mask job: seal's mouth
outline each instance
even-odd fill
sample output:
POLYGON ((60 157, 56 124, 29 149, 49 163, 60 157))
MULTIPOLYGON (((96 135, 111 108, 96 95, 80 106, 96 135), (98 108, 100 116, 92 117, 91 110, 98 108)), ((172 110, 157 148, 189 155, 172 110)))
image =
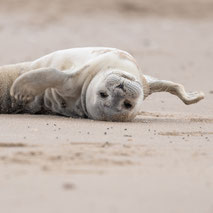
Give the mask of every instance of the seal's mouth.
POLYGON ((111 77, 112 76, 116 76, 121 79, 124 78, 122 79, 126 79, 132 81, 136 81, 136 78, 127 72, 126 72, 119 70, 111 70, 105 78, 106 79, 111 77))

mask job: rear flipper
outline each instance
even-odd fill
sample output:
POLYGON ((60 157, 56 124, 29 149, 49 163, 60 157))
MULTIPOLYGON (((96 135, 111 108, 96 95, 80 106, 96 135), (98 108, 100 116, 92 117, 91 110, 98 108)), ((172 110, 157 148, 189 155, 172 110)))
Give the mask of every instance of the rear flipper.
POLYGON ((149 88, 149 92, 146 97, 151 94, 157 92, 168 92, 179 97, 186 105, 187 103, 187 105, 196 103, 203 99, 204 99, 204 93, 200 92, 186 92, 183 85, 169 81, 163 80, 159 80, 147 75, 144 75, 145 78, 147 82, 149 88))

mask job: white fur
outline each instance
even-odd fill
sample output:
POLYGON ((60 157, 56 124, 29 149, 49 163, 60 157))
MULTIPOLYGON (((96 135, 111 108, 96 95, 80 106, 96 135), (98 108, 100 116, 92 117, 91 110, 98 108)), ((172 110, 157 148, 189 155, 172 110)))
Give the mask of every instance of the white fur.
MULTIPOLYGON (((34 61, 10 66, 5 66, 0 68, 0 77, 4 75, 4 80, 6 79, 5 87, 0 88, 0 97, 11 112, 48 113, 54 113, 67 116, 86 117, 99 120, 128 121, 134 119, 140 109, 143 99, 153 92, 167 91, 177 96, 187 104, 194 103, 202 99, 204 94, 198 93, 189 96, 184 90, 181 85, 166 81, 162 81, 143 75, 134 58, 127 52, 113 48, 93 47, 89 48, 76 48, 58 51, 40 58, 34 61), (106 99, 100 96, 102 90, 107 94, 106 99), (12 80, 8 80, 12 72, 12 80), (9 89, 11 96, 7 97, 9 89)), ((6 112, 0 108, 0 112, 6 112)))

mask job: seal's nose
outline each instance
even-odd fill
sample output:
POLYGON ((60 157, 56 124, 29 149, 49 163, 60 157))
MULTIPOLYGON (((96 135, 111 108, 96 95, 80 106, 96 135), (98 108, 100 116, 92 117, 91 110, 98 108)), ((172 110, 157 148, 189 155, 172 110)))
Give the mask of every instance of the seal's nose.
POLYGON ((124 90, 124 83, 122 83, 117 86, 116 87, 116 88, 120 88, 120 89, 124 90))

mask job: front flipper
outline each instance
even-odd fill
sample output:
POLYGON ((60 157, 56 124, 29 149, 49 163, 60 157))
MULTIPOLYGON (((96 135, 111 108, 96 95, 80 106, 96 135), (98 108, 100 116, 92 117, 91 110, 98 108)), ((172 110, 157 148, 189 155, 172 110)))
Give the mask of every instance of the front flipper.
POLYGON ((10 91, 11 96, 15 97, 16 100, 23 102, 28 102, 32 101, 35 97, 36 96, 40 95, 48 88, 55 88, 59 87, 64 84, 63 83, 67 76, 66 74, 56 69, 52 68, 43 68, 39 69, 33 70, 23 74, 16 79, 13 84, 10 91))
POLYGON ((30 71, 19 76, 14 82, 10 90, 10 94, 17 100, 23 102, 29 102, 33 100, 35 96, 40 95, 48 88, 52 88, 61 89, 67 93, 66 96, 69 96, 70 90, 72 90, 72 85, 76 78, 77 83, 74 85, 78 85, 82 86, 88 75, 87 83, 91 82, 90 81, 97 72, 107 67, 108 65, 105 61, 112 61, 112 65, 116 64, 116 59, 114 53, 109 52, 89 61, 81 66, 71 73, 63 72, 53 68, 42 68, 30 71), (85 77, 79 78, 78 77, 81 73, 90 73, 82 75, 85 77))
POLYGON ((204 93, 200 92, 186 92, 183 85, 169 81, 163 80, 159 80, 154 78, 150 76, 144 75, 149 87, 149 93, 147 96, 153 93, 158 92, 168 92, 179 97, 185 104, 190 105, 188 104, 193 104, 198 102, 204 98, 204 93))

